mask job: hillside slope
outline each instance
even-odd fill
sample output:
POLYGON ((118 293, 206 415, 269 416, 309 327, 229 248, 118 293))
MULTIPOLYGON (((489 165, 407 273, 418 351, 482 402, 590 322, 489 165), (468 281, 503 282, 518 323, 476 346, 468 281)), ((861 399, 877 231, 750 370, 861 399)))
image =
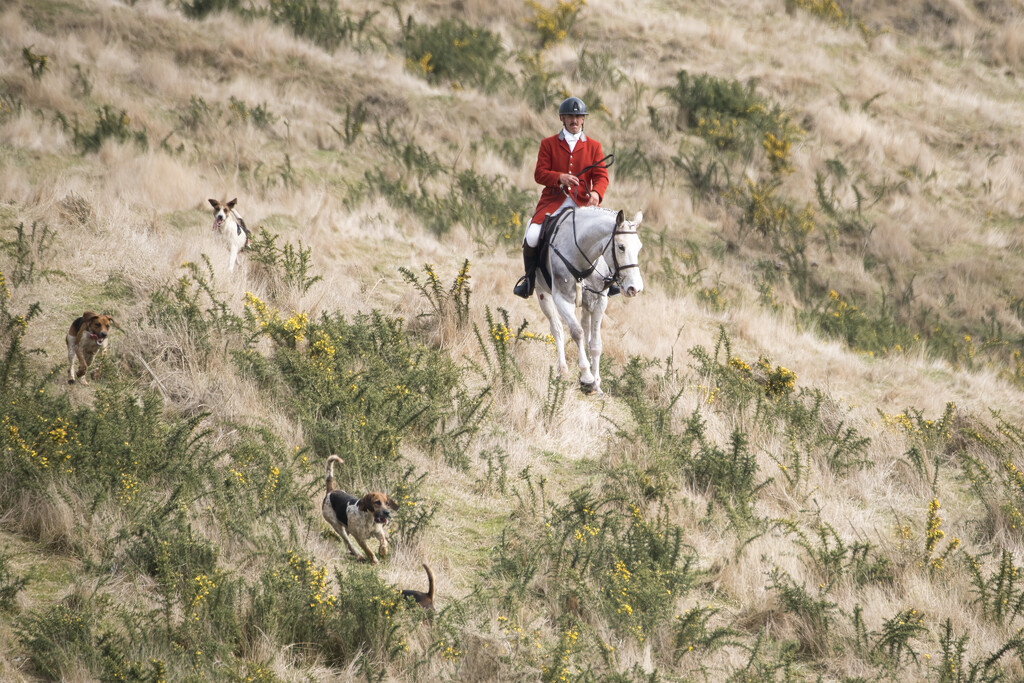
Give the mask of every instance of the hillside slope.
POLYGON ((0 678, 7 680, 1018 680, 1023 677, 1024 549, 1024 254, 1022 250, 1024 9, 1019 2, 621 2, 614 0, 364 3, 318 0, 150 2, 15 0, 0 7, 0 394, 0 678), (554 351, 538 304, 510 296, 521 267, 518 244, 539 190, 532 181, 538 140, 557 131, 556 105, 570 93, 588 102, 587 131, 615 155, 606 207, 642 213, 644 293, 612 299, 604 325, 603 398, 554 373, 554 351), (338 484, 352 492, 384 490, 400 502, 390 555, 377 567, 355 562, 320 517, 326 456, 339 453, 338 484), (67 385, 66 328, 85 309, 112 314, 120 325, 92 383, 67 385), (235 199, 255 237, 232 273, 207 201, 235 199), (436 576, 438 611, 427 621, 394 588, 425 588, 424 561, 436 576))

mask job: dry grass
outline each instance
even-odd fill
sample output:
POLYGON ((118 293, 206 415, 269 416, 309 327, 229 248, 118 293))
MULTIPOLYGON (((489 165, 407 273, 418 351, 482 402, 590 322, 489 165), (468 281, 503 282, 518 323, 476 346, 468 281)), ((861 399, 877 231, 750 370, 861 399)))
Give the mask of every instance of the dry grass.
MULTIPOLYGON (((446 278, 471 258, 473 320, 482 326, 485 306, 543 333, 548 326, 536 305, 508 295, 520 267, 516 250, 481 246, 459 227, 441 238, 377 196, 348 201, 345 189, 388 159, 370 123, 349 149, 330 127, 343 127, 345 104, 362 100, 449 167, 471 167, 532 189, 532 147, 519 166, 478 142, 486 136, 539 138, 558 124, 505 92, 493 96, 429 85, 406 71, 401 54, 341 48, 331 55, 265 21, 243 22, 225 14, 189 22, 166 3, 143 1, 127 6, 86 1, 71 19, 49 4, 14 2, 0 14, 0 88, 25 103, 21 113, 0 121, 0 196, 14 222, 43 221, 61 235, 49 264, 73 277, 20 288, 11 306, 42 301, 43 312, 27 341, 46 350, 45 366, 63 363, 65 327, 87 307, 111 305, 124 327, 110 350, 117 363, 140 370, 140 382, 160 392, 171 411, 211 412, 217 439, 230 440, 229 422, 267 425, 290 445, 303 443, 302 429, 284 415, 268 414, 256 385, 239 378, 225 358, 199 362, 186 329, 169 335, 146 324, 147 295, 179 276, 181 263, 211 257, 217 291, 238 313, 244 291, 267 292, 246 266, 229 275, 226 251, 211 233, 207 197, 238 198, 247 223, 309 246, 322 283, 288 296, 281 309, 352 314, 375 309, 413 321, 425 307, 397 271, 430 263, 446 278), (96 104, 125 108, 134 126, 146 128, 149 149, 107 141, 96 154, 79 155, 54 114, 91 122, 96 104), (193 137, 181 128, 180 118, 196 95, 222 112, 222 119, 193 137), (255 107, 263 102, 278 119, 265 130, 228 119, 231 97, 255 107), (30 45, 53 64, 38 82, 29 75, 20 51, 30 45), (110 297, 103 287, 115 274, 132 291, 130 297, 110 297), (61 206, 79 196, 89 208, 84 225, 61 206), (276 172, 287 153, 296 172, 290 185, 276 172), (81 74, 86 73, 91 93, 83 98, 81 74)), ((1017 138, 1024 125, 1016 70, 1023 64, 1019 15, 997 22, 962 3, 939 3, 948 28, 916 3, 851 2, 855 16, 891 31, 866 41, 855 31, 828 26, 807 13, 786 16, 781 2, 717 3, 682 9, 651 3, 590 0, 577 30, 587 40, 550 49, 549 64, 568 71, 582 48, 611 51, 627 78, 643 87, 638 103, 605 88, 611 117, 594 116, 586 129, 610 151, 640 141, 651 157, 669 160, 677 151, 669 135, 618 128, 615 120, 631 107, 675 115, 660 89, 681 69, 744 80, 753 76, 806 127, 786 186, 807 195, 824 160, 837 157, 872 183, 909 179, 872 210, 876 224, 863 253, 899 267, 904 282, 914 275, 916 300, 940 310, 951 293, 958 318, 975 320, 996 309, 1008 330, 1019 335, 1021 323, 1006 313, 1005 292, 1019 296, 1021 244, 1012 227, 1024 203, 1024 160, 1017 138)), ((913 524, 919 537, 933 490, 905 466, 906 437, 885 427, 878 416, 913 408, 936 417, 950 401, 966 414, 987 416, 992 409, 1018 425, 1024 413, 1020 390, 998 377, 999 367, 962 371, 915 351, 871 358, 757 306, 752 264, 760 245, 746 245, 748 260, 729 255, 718 236, 729 230, 720 206, 696 207, 671 163, 660 181, 614 180, 605 204, 645 211, 644 230, 699 239, 709 259, 708 278, 718 275, 734 297, 724 311, 709 310, 688 293, 672 296, 654 284, 636 301, 613 300, 604 326, 605 377, 622 369, 632 354, 687 365, 689 348, 714 345, 720 325, 729 329, 735 355, 752 361, 762 354, 797 373, 799 386, 821 388, 846 411, 840 418, 871 439, 872 469, 837 478, 823 469, 806 483, 813 494, 790 491, 778 478, 765 489, 756 511, 765 518, 810 518, 812 508, 846 540, 865 539, 898 555, 897 523, 913 524)), ((504 448, 510 477, 529 466, 556 500, 578 484, 577 463, 607 458, 615 427, 629 416, 614 396, 601 401, 570 392, 557 420, 547 424, 541 411, 553 349, 534 343, 516 356, 525 382, 495 397, 492 415, 476 451, 504 448)), ((423 588, 422 561, 433 567, 441 601, 471 593, 496 529, 515 501, 481 489, 482 461, 461 472, 414 448, 405 457, 431 476, 427 495, 445 510, 412 547, 399 548, 381 573, 392 585, 423 588)), ((774 531, 745 544, 732 531, 703 520, 709 492, 683 488, 671 508, 710 577, 698 599, 728 596, 727 618, 780 639, 809 637, 799 622, 781 614, 765 574, 778 565, 800 583, 816 580, 788 536, 774 531)), ((830 596, 846 614, 859 603, 869 632, 902 607, 917 606, 933 625, 950 618, 957 632, 969 632, 974 657, 1002 645, 1001 629, 978 622, 958 606, 971 601, 966 577, 939 582, 908 565, 889 590, 844 588, 830 596)), ((80 542, 69 490, 46 501, 19 501, 2 525, 64 554, 80 542)), ((465 2, 462 17, 497 33, 509 45, 525 40, 524 9, 520 3, 465 2)), ((845 290, 876 295, 878 273, 866 271, 862 253, 832 258, 816 243, 812 255, 845 290)), ((975 554, 988 549, 967 539, 974 510, 956 482, 940 476, 945 528, 975 554)), ((321 533, 314 485, 303 548, 333 569, 348 562, 338 541, 321 533)), ((710 436, 723 444, 735 425, 730 411, 705 404, 695 387, 686 388, 675 417, 705 410, 710 436)), ((484 362, 472 331, 448 325, 427 338, 456 359, 484 362)), ((760 474, 771 477, 787 444, 765 432, 753 443, 760 474)), ((266 641, 252 654, 286 680, 297 679, 298 663, 266 641)), ((466 661, 466 679, 485 680, 500 667, 479 645, 466 661)), ((622 643, 618 666, 649 665, 651 654, 638 644, 622 643)), ((847 655, 829 663, 834 674, 871 676, 863 662, 847 655)), ((402 7, 420 22, 449 15, 444 2, 402 7)), ((737 651, 720 651, 704 663, 718 672, 744 663, 737 651)), ((351 681, 359 672, 311 667, 303 675, 351 681)), ((548 616, 525 607, 523 619, 552 634, 548 616)), ((382 8, 378 28, 398 30, 393 11, 382 8)), ((1021 538, 1001 536, 998 545, 1024 555, 1021 538)), ((575 92, 591 85, 565 75, 562 82, 575 92)), ((9 651, 10 635, 0 631, 0 651, 9 651)), ((0 671, 18 671, 6 654, 0 671)))

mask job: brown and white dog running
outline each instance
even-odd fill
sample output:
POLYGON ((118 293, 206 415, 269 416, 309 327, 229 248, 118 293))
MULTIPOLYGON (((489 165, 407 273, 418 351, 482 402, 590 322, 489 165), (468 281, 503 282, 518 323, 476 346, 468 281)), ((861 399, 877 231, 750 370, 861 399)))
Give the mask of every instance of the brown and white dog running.
POLYGON ((403 597, 410 597, 414 598, 418 605, 426 610, 434 610, 434 581, 432 573, 428 565, 425 563, 422 565, 425 570, 428 578, 428 588, 427 592, 423 592, 410 589, 405 589, 401 591, 403 597))
POLYGON ((208 200, 214 210, 213 232, 220 232, 229 245, 230 250, 229 271, 233 271, 240 251, 246 247, 250 237, 250 233, 239 213, 234 208, 237 202, 237 198, 224 203, 212 198, 208 200))
POLYGON ((341 464, 345 462, 337 455, 332 455, 327 459, 326 472, 326 493, 322 505, 322 514, 324 518, 345 542, 351 554, 361 557, 351 542, 350 535, 354 538, 365 554, 367 560, 374 564, 378 562, 377 557, 367 544, 369 538, 376 538, 379 542, 378 553, 382 556, 386 555, 389 548, 385 530, 385 526, 390 522, 391 509, 398 509, 397 502, 380 492, 370 492, 359 498, 334 488, 333 463, 341 464))
POLYGON ((71 324, 66 337, 69 362, 68 383, 74 383, 76 379, 80 377, 83 384, 88 384, 87 370, 96 355, 104 352, 107 346, 106 341, 111 327, 118 327, 113 317, 108 315, 98 315, 90 311, 85 311, 82 316, 78 318, 71 324))

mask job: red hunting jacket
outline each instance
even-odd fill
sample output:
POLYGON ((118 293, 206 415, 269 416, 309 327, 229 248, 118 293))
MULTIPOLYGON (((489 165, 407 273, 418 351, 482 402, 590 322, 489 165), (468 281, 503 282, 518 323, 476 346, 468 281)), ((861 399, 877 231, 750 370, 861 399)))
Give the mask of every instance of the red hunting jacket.
MULTIPOLYGON (((560 207, 566 196, 558 182, 558 178, 561 173, 570 173, 578 176, 583 169, 600 161, 604 156, 600 143, 582 133, 572 153, 564 139, 564 129, 559 134, 541 140, 535 172, 535 181, 544 187, 532 221, 534 223, 542 223, 545 213, 552 213, 560 207)), ((607 170, 602 165, 591 169, 582 175, 580 184, 570 193, 573 199, 579 206, 585 206, 589 198, 589 192, 595 192, 603 200, 609 181, 607 170)))

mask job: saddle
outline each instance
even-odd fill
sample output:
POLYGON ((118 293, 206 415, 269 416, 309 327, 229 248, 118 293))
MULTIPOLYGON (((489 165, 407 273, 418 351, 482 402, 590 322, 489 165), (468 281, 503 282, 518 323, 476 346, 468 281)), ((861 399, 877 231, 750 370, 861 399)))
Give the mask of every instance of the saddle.
POLYGON ((552 286, 552 278, 548 264, 547 254, 550 248, 550 240, 564 220, 574 215, 575 208, 567 206, 553 214, 547 214, 542 222, 540 235, 537 249, 538 269, 550 290, 552 286))

